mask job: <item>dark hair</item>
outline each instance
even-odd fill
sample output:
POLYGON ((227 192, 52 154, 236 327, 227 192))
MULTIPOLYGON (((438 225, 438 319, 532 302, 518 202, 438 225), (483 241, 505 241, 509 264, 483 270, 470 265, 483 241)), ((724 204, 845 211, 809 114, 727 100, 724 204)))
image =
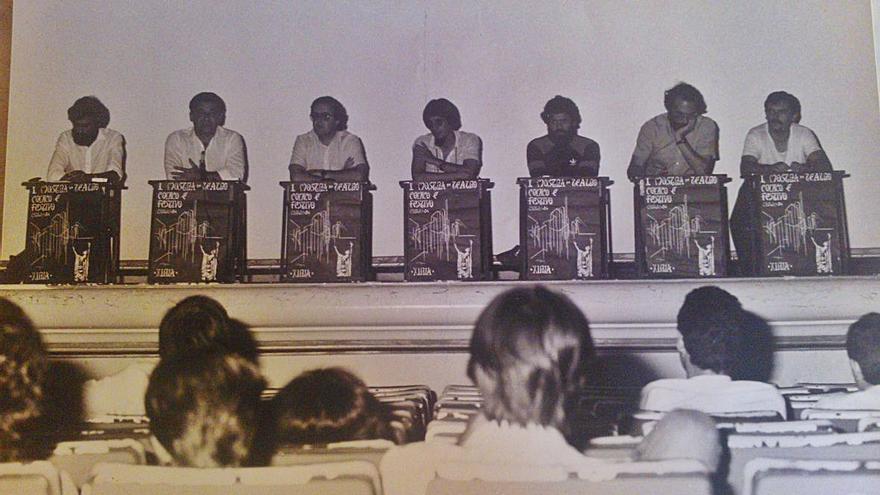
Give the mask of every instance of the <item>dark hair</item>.
POLYGON ((562 113, 569 115, 574 122, 577 129, 581 125, 582 119, 577 106, 574 101, 566 97, 557 95, 545 103, 544 109, 541 115, 542 120, 547 123, 552 115, 562 113))
POLYGON ((338 131, 347 130, 349 117, 345 108, 338 100, 330 96, 322 96, 315 99, 310 106, 310 111, 313 111, 315 106, 319 104, 327 104, 331 106, 334 118, 338 122, 336 130, 338 131))
POLYGON ((596 359, 587 319, 569 298, 540 286, 530 288, 515 288, 500 294, 483 310, 476 323, 470 343, 470 358, 468 364, 468 375, 480 389, 484 398, 483 414, 491 420, 505 420, 520 425, 535 424, 554 427, 564 434, 569 431, 568 417, 577 393, 585 384, 590 370, 595 365, 596 359))
POLYGON ((848 357, 859 364, 865 381, 874 385, 880 385, 880 314, 873 312, 864 315, 850 326, 847 333, 846 344, 848 357))
POLYGON ((289 382, 274 398, 271 405, 276 441, 280 444, 300 445, 323 444, 343 441, 377 439, 397 440, 391 424, 393 416, 389 407, 379 401, 358 377, 343 368, 327 368, 304 372, 289 382))
POLYGON ((145 398, 145 405, 151 431, 179 466, 208 467, 241 466, 249 463, 258 420, 258 409, 265 382, 256 366, 239 355, 214 351, 207 351, 160 361, 151 374, 145 398))
POLYGON ((224 307, 218 301, 206 296, 197 295, 185 298, 168 311, 163 318, 159 327, 159 354, 161 359, 169 359, 176 356, 216 347, 242 356, 256 364, 257 360, 257 346, 247 327, 239 321, 230 319, 224 307))
POLYGON ((440 98, 429 101, 426 105, 423 111, 423 123, 429 128, 429 117, 440 117, 446 120, 452 129, 457 130, 461 129, 461 119, 459 110, 452 102, 444 98, 440 98))
POLYGON ((765 110, 770 104, 779 103, 785 103, 794 113, 799 114, 801 113, 801 105, 799 99, 792 94, 782 91, 777 91, 769 94, 765 100, 764 105, 765 110))
POLYGON ((677 99, 681 99, 693 103, 697 106, 697 110, 698 114, 705 114, 707 110, 707 106, 701 92, 693 86, 683 82, 681 82, 668 90, 664 94, 664 105, 667 111, 672 111, 672 107, 677 99))
POLYGON ((109 109, 95 96, 86 96, 77 99, 67 112, 69 121, 73 122, 85 118, 90 118, 95 122, 98 128, 104 128, 109 125, 110 117, 109 109))
POLYGON ((39 438, 44 412, 44 388, 49 365, 46 351, 40 335, 30 320, 20 307, 4 298, 0 298, 0 351, 2 355, 0 362, 0 462, 26 461, 44 458, 49 455, 39 438))
POLYGON ((213 103, 218 105, 222 113, 226 113, 226 106, 224 100, 216 94, 212 92, 202 92, 195 95, 189 102, 189 109, 191 112, 195 110, 198 105, 202 103, 213 103))
POLYGON ((677 324, 692 364, 704 370, 711 370, 721 374, 730 374, 735 368, 745 335, 745 319, 744 312, 738 299, 723 289, 713 286, 705 286, 693 290, 687 295, 677 317, 677 324))

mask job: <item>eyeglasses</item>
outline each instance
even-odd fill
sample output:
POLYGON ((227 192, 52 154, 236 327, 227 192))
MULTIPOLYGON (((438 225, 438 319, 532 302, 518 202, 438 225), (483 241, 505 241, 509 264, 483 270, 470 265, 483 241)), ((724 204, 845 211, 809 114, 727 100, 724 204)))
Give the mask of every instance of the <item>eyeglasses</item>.
POLYGON ((330 121, 335 118, 334 114, 330 113, 323 112, 321 113, 311 113, 310 116, 311 120, 316 121, 322 120, 325 121, 330 121))

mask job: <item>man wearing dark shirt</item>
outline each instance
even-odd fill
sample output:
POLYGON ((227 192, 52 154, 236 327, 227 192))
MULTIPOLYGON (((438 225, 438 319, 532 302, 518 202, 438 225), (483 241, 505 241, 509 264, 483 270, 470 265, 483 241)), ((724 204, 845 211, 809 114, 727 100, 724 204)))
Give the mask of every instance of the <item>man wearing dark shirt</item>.
POLYGON ((531 141, 527 147, 527 160, 530 177, 548 176, 563 177, 594 177, 598 175, 600 158, 599 144, 590 139, 576 134, 582 120, 577 106, 571 99, 557 95, 546 103, 541 117, 547 126, 547 134, 531 141))

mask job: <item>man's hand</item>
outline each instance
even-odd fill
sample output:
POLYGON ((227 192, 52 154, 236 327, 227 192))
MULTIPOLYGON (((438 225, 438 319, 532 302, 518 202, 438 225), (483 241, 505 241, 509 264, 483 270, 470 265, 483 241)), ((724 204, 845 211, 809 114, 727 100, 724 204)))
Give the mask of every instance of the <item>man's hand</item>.
POLYGON ((647 176, 668 175, 668 171, 666 166, 660 162, 652 159, 649 159, 645 164, 645 175, 647 176))
POLYGON ((416 158, 422 160, 426 160, 434 158, 433 155, 428 147, 425 143, 420 143, 414 147, 413 151, 416 158))
POLYGON ((174 180, 194 181, 200 181, 204 179, 198 166, 190 158, 189 162, 191 167, 187 168, 183 167, 175 167, 171 174, 171 175, 174 180))
POLYGON ((789 167, 786 163, 782 162, 777 162, 770 166, 771 172, 778 173, 782 173, 787 172, 789 171, 789 167))
POLYGON ((344 170, 346 170, 354 167, 355 163, 354 164, 354 160, 352 157, 348 157, 345 161, 343 167, 344 170))
POLYGON ((802 172, 807 171, 807 169, 806 164, 802 164, 798 162, 792 162, 790 166, 790 171, 793 172, 802 172))
POLYGON ((61 179, 62 181, 79 182, 86 182, 90 179, 90 175, 81 170, 75 170, 65 174, 61 179))
POLYGON ((695 129, 697 120, 695 116, 693 119, 689 120, 686 125, 678 129, 674 129, 674 135, 677 142, 684 140, 687 135, 695 129))

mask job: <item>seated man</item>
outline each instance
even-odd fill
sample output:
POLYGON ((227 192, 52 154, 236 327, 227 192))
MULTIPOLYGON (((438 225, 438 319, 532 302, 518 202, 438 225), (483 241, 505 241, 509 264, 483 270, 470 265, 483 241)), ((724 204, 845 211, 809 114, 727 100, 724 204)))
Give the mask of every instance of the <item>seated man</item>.
POLYGON ((678 408, 694 409, 711 414, 763 411, 774 411, 786 418, 786 403, 775 386, 765 383, 746 380, 732 380, 731 374, 744 354, 744 346, 750 345, 750 328, 746 323, 749 318, 737 299, 726 291, 714 286, 705 286, 689 292, 678 314, 678 329, 681 335, 676 343, 687 378, 661 379, 651 382, 642 389, 640 407, 644 410, 665 412, 678 408))
POLYGON ((856 383, 860 391, 851 393, 833 394, 819 400, 814 407, 819 409, 854 410, 880 410, 880 313, 869 313, 864 315, 851 325, 848 329, 846 343, 847 353, 856 383))
POLYGON ((430 100, 423 110, 423 121, 430 133, 418 137, 413 144, 413 156, 411 166, 413 180, 420 181, 456 179, 474 179, 478 177, 482 164, 482 141, 476 134, 459 131, 462 125, 459 111, 455 105, 445 98, 430 100))
POLYGON ((68 110, 68 118, 72 125, 72 129, 62 133, 59 137, 46 174, 46 181, 61 181, 84 182, 96 178, 102 178, 114 183, 124 180, 125 144, 123 136, 117 131, 107 128, 110 118, 109 110, 95 96, 87 96, 78 99, 68 110))
POLYGON ((364 383, 356 376, 340 367, 307 371, 292 379, 273 399, 271 403, 274 439, 278 445, 310 445, 359 440, 384 439, 399 443, 403 441, 402 430, 395 431, 393 414, 389 407, 375 398, 364 383))
POLYGON ((647 122, 641 127, 627 173, 630 180, 634 181, 643 176, 675 176, 711 174, 719 157, 718 147, 719 131, 717 124, 711 119, 704 116, 707 108, 702 94, 694 87, 685 83, 680 83, 664 93, 664 103, 667 113, 656 116, 647 122))
POLYGON ((577 106, 571 99, 558 95, 546 102, 541 118, 547 126, 547 134, 531 141, 526 150, 529 173, 531 177, 547 176, 560 177, 596 177, 599 171, 600 151, 598 143, 577 133, 582 120, 577 106))
POLYGON ((165 144, 164 166, 167 180, 203 181, 232 180, 247 181, 248 167, 245 144, 241 135, 224 127, 226 116, 226 105, 222 98, 213 93, 203 92, 194 96, 189 103, 190 112, 189 117, 193 127, 172 132, 168 137, 165 144))
MULTIPOLYGON (((801 117, 801 105, 797 97, 785 92, 779 91, 769 94, 764 103, 766 122, 749 130, 746 137, 740 165, 742 176, 774 172, 832 171, 832 166, 819 141, 811 130, 799 124, 801 117)), ((742 274, 751 274, 755 256, 751 248, 754 241, 755 226, 752 225, 756 207, 753 203, 751 191, 746 189, 744 184, 740 190, 730 220, 730 229, 742 274)))
MULTIPOLYGON (((467 371, 484 399, 480 412, 470 423, 456 445, 439 442, 418 442, 390 449, 379 464, 386 495, 423 495, 441 463, 505 464, 526 471, 533 467, 558 467, 571 471, 601 469, 611 460, 587 457, 570 444, 577 425, 572 425, 578 395, 584 386, 597 380, 591 372, 597 368, 597 359, 586 316, 566 297, 540 286, 532 288, 515 288, 499 295, 483 311, 476 322, 470 344, 470 356, 467 371)), ((677 410, 660 421, 674 421, 671 427, 676 433, 670 436, 668 426, 657 426, 663 437, 689 438, 693 448, 682 450, 680 444, 670 445, 663 439, 651 440, 636 457, 654 460, 685 458, 700 461, 709 473, 716 469, 720 454, 718 435, 713 423, 701 413, 691 412, 681 416, 677 410)))
POLYGON ((359 137, 347 131, 348 115, 343 105, 333 97, 323 95, 312 102, 310 116, 313 126, 312 130, 296 137, 292 152, 289 168, 291 181, 312 181, 326 179, 342 181, 369 181, 369 170, 363 145, 359 137))
POLYGON ((145 398, 145 404, 151 431, 161 447, 156 449, 160 461, 183 467, 237 467, 249 464, 258 421, 258 410, 265 381, 254 364, 238 355, 225 352, 220 348, 162 361, 152 372, 145 398))

